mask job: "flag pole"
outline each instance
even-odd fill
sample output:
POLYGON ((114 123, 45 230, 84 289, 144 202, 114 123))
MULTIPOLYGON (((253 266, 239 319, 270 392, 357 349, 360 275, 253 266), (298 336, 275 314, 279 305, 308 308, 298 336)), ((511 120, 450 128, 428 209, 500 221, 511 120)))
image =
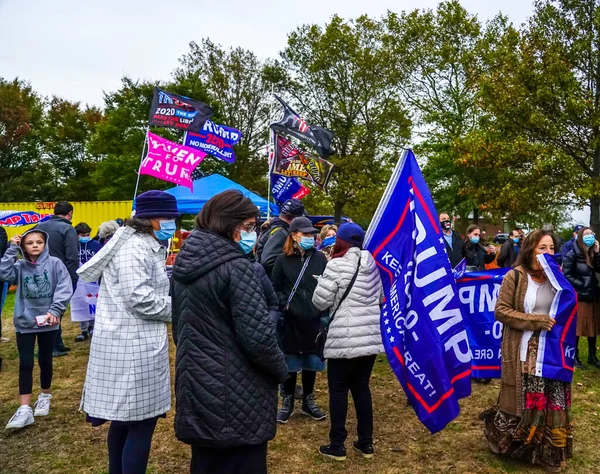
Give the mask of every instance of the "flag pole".
POLYGON ((136 184, 133 198, 134 202, 137 195, 137 194, 139 186, 141 169, 146 152, 147 142, 148 144, 148 138, 149 126, 147 126, 145 131, 144 142, 143 148, 140 160, 137 176, 136 184))
MULTIPOLYGON (((268 124, 269 130, 269 144, 267 156, 268 164, 268 196, 267 217, 269 221, 270 217, 271 191, 272 184, 271 173, 273 164, 275 159, 274 138, 274 134, 270 127, 270 123, 268 124), (272 157, 273 162, 268 160, 272 157)), ((269 121, 273 120, 272 119, 273 113, 273 106, 270 107, 269 121)), ((271 91, 271 95, 274 96, 274 86, 272 86, 271 91)))

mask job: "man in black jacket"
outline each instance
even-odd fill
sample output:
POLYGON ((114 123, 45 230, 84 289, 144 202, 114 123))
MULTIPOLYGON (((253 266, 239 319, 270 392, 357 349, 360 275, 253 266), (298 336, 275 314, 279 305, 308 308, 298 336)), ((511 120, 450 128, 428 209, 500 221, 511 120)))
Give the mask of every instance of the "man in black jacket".
POLYGON ((452 231, 452 222, 449 215, 445 212, 440 214, 439 219, 445 242, 447 254, 451 264, 452 268, 455 268, 466 255, 464 244, 459 235, 452 231))
POLYGON ((298 199, 288 199, 281 207, 281 212, 279 217, 275 217, 270 223, 268 228, 264 231, 259 240, 257 248, 257 259, 263 266, 270 278, 273 267, 278 256, 282 254, 283 250, 283 246, 289 234, 289 224, 297 217, 304 216, 304 206, 298 199))
MULTIPOLYGON (((79 246, 77 234, 72 224, 73 206, 68 202, 62 201, 55 204, 54 215, 49 221, 40 224, 35 228, 45 231, 48 235, 48 245, 50 255, 59 259, 64 263, 70 274, 74 291, 77 285, 78 277, 76 273, 79 265, 79 246)), ((53 354, 54 357, 65 355, 70 349, 65 346, 62 339, 62 330, 59 326, 53 354)))
POLYGON ((520 249, 521 234, 519 229, 515 228, 511 232, 506 242, 502 245, 500 253, 497 258, 497 263, 499 267, 503 268, 508 267, 512 267, 516 260, 519 253, 520 249))

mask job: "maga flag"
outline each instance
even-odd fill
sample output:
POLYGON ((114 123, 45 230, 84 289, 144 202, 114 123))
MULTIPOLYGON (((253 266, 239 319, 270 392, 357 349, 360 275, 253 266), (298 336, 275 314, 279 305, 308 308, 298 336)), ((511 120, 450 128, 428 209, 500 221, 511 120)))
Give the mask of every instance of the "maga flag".
POLYGON ((199 133, 202 129, 205 122, 213 113, 213 109, 203 102, 179 95, 167 92, 155 86, 154 95, 149 116, 149 125, 153 125, 162 127, 179 129, 199 133))
POLYGON ((271 177, 273 197, 276 202, 282 203, 289 199, 301 199, 305 197, 310 193, 310 189, 302 184, 295 178, 291 178, 284 176, 271 174, 271 177))
POLYGON ((386 299, 381 312, 381 329, 383 342, 390 363, 420 421, 433 433, 441 430, 460 413, 459 399, 471 394, 471 353, 457 289, 430 193, 412 151, 407 150, 396 167, 365 238, 365 246, 373 255, 380 270, 386 299))
POLYGON ((283 111, 282 118, 277 122, 272 123, 270 126, 272 130, 290 135, 301 141, 313 146, 320 156, 326 159, 335 153, 331 146, 331 141, 334 135, 333 131, 317 126, 311 126, 303 119, 285 102, 275 94, 275 98, 280 102, 283 107, 283 111))
POLYGON ((50 214, 41 214, 31 211, 10 211, 0 211, 0 226, 9 227, 25 226, 26 225, 37 224, 48 220, 53 216, 50 214))
POLYGON ((320 187, 325 190, 334 166, 332 163, 319 157, 308 155, 294 146, 290 141, 283 137, 275 134, 273 173, 289 177, 296 177, 307 180, 320 187))

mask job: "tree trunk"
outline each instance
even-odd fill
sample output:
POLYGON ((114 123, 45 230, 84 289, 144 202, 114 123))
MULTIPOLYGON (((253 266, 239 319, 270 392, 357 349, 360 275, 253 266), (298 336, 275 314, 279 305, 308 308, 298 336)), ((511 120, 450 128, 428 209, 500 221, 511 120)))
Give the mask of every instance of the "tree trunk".
POLYGON ((334 203, 334 217, 335 223, 340 224, 342 220, 343 207, 344 208, 346 203, 341 201, 336 200, 334 203))
POLYGON ((597 196, 590 199, 590 226, 597 235, 600 231, 600 197, 597 196))
POLYGON ((479 211, 478 207, 475 207, 473 210, 473 224, 479 224, 479 211))

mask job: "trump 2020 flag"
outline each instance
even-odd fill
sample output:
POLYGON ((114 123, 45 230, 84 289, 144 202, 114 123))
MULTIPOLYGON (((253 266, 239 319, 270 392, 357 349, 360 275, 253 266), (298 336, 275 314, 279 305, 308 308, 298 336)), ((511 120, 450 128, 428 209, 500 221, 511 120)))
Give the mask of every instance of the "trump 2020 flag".
POLYGON ((556 291, 550 310, 550 316, 555 319, 555 325, 550 332, 544 330, 540 332, 536 366, 536 375, 545 378, 571 383, 573 375, 576 344, 576 328, 577 296, 575 291, 560 269, 555 259, 546 253, 537 257, 548 279, 556 291))
POLYGON ((471 395, 471 354, 456 285, 431 196, 412 151, 407 150, 395 168, 366 236, 365 246, 373 255, 380 270, 386 298, 381 314, 381 327, 383 343, 390 363, 420 421, 433 433, 440 431, 460 413, 459 399, 471 395))

